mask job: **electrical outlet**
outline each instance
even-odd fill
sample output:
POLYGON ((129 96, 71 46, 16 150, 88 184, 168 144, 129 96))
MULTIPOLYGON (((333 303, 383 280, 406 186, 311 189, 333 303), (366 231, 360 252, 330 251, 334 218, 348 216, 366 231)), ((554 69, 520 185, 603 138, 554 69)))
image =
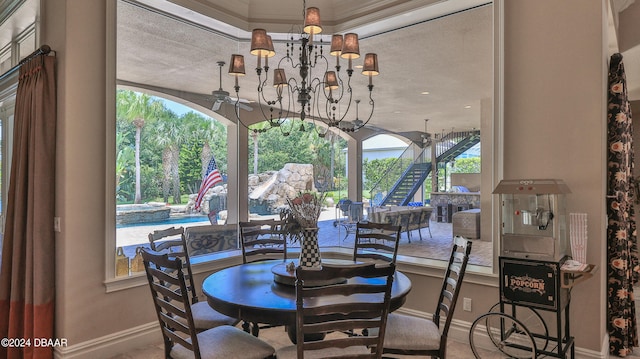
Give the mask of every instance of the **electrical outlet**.
POLYGON ((469 313, 472 309, 472 302, 471 298, 464 298, 463 301, 463 310, 465 311, 469 311, 469 313))
POLYGON ((61 221, 60 217, 54 217, 54 231, 57 232, 61 232, 61 221))

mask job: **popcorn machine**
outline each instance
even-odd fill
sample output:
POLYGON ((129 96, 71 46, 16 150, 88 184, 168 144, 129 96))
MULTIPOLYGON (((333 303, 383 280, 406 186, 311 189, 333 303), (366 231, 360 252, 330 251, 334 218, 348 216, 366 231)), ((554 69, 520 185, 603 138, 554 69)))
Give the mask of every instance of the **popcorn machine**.
POLYGON ((499 183, 493 193, 500 194, 501 214, 500 250, 501 256, 519 258, 558 261, 570 254, 569 238, 567 232, 565 195, 571 192, 562 180, 552 179, 537 179, 535 180, 504 180, 499 183))
MULTIPOLYGON (((502 180, 492 193, 500 195, 501 210, 500 215, 501 230, 500 234, 499 281, 500 295, 499 302, 473 322, 469 334, 469 343, 476 358, 485 357, 479 350, 488 335, 498 351, 511 358, 537 358, 542 357, 575 358, 575 340, 570 331, 570 316, 571 287, 590 276, 595 267, 591 265, 584 271, 573 271, 563 267, 571 261, 571 240, 567 223, 565 195, 571 192, 562 180, 552 179, 522 180, 502 180), (543 316, 539 311, 548 312, 543 316)), ((572 233, 577 228, 572 215, 572 233)), ((496 353, 488 351, 492 356, 496 353)))

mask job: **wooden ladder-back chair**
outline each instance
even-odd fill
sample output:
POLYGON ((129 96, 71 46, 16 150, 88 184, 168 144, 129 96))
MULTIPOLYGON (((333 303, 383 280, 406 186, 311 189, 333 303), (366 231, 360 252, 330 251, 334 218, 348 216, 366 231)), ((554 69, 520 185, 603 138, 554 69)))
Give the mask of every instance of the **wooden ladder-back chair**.
POLYGON ((174 258, 180 258, 183 265, 182 269, 186 284, 187 295, 191 303, 191 309, 193 316, 196 329, 200 331, 223 325, 235 325, 240 321, 230 317, 216 311, 210 307, 206 301, 199 302, 196 286, 193 282, 193 275, 183 227, 172 227, 164 230, 156 230, 148 235, 150 246, 152 250, 160 253, 165 253, 174 258))
POLYGON ((416 355, 427 356, 434 358, 445 359, 448 333, 453 316, 472 246, 472 242, 461 237, 455 237, 452 250, 439 296, 438 304, 431 320, 402 314, 393 313, 389 315, 386 334, 384 340, 384 354, 416 355), (444 325, 440 327, 441 317, 445 317, 444 325))
POLYGON ((277 359, 331 358, 335 357, 346 358, 380 358, 389 308, 392 283, 396 264, 379 265, 371 263, 344 266, 324 264, 319 270, 296 268, 296 345, 281 348, 276 352, 277 359), (349 336, 337 333, 352 329, 368 329, 378 334, 374 336, 349 336), (304 286, 307 281, 316 282, 320 281, 338 283, 324 286, 304 286), (323 333, 335 333, 322 340, 315 340, 316 335, 323 333))
POLYGON ((396 225, 386 223, 360 222, 356 226, 356 231, 353 256, 353 262, 363 259, 369 259, 395 263, 399 246, 400 239, 401 227, 396 225))
MULTIPOLYGON (((281 259, 286 262, 287 256, 287 245, 286 220, 281 220, 268 219, 266 220, 259 220, 243 221, 239 222, 240 239, 243 258, 243 263, 248 263, 262 260, 275 259, 281 259)), ((261 325, 258 323, 253 323, 243 322, 243 330, 250 332, 255 336, 259 336, 259 330, 274 327, 270 325, 261 325)))
POLYGON ((253 359, 274 358, 275 349, 270 345, 257 338, 250 335, 235 327, 225 325, 198 332, 195 327, 189 296, 181 259, 167 253, 163 254, 151 251, 143 250, 142 254, 146 273, 164 341, 166 358, 223 359, 241 358, 246 359, 253 359))
POLYGON ((266 220, 261 220, 243 221, 239 222, 240 235, 243 258, 243 263, 247 263, 260 260, 273 259, 283 259, 285 262, 287 258, 287 243, 285 229, 285 221, 278 221, 271 219, 266 220))

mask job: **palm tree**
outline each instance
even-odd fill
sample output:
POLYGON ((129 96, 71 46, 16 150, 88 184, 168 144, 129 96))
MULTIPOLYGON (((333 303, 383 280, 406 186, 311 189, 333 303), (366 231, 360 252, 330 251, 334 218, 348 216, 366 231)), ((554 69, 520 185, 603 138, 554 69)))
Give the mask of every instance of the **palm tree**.
POLYGON ((116 134, 116 147, 117 151, 116 156, 116 195, 118 200, 126 200, 126 191, 124 183, 129 176, 126 175, 134 161, 134 151, 127 141, 127 134, 119 131, 116 134))
POLYGON ((264 121, 254 125, 249 129, 250 133, 253 143, 253 174, 256 175, 258 174, 258 168, 259 146, 259 142, 258 140, 260 133, 264 132, 264 130, 268 128, 268 122, 264 121))
POLYGON ((135 190, 134 203, 138 204, 142 202, 141 187, 141 167, 140 162, 141 134, 146 121, 154 119, 158 111, 162 109, 162 104, 159 100, 154 100, 148 95, 126 90, 118 90, 117 95, 117 113, 118 117, 133 123, 136 129, 135 136, 135 190))
POLYGON ((222 173, 226 172, 226 135, 224 126, 213 119, 204 117, 194 112, 191 112, 184 115, 182 120, 188 124, 191 137, 196 139, 203 144, 200 152, 201 168, 201 176, 204 177, 208 165, 215 152, 218 168, 222 173))
POLYGON ((180 180, 179 167, 180 149, 187 136, 190 132, 188 126, 184 126, 180 118, 174 113, 163 106, 163 110, 160 114, 156 125, 152 128, 154 141, 158 146, 162 148, 162 168, 163 166, 162 190, 164 202, 168 203, 169 195, 173 195, 173 204, 181 204, 180 180))

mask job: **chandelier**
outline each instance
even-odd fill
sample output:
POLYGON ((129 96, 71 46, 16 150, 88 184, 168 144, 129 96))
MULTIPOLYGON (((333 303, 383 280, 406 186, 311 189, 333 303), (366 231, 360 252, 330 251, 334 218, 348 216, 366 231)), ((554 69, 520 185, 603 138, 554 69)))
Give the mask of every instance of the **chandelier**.
MULTIPOLYGON (((329 44, 321 36, 322 29, 319 9, 315 7, 306 8, 306 1, 303 1, 304 14, 304 25, 297 40, 292 34, 286 42, 286 53, 279 61, 276 68, 270 73, 269 59, 276 55, 272 38, 264 29, 254 29, 252 33, 250 53, 257 57, 256 73, 258 77, 257 97, 263 117, 269 124, 268 128, 253 131, 265 131, 271 128, 280 128, 285 136, 291 133, 282 129, 283 124, 295 113, 302 121, 306 119, 323 122, 323 127, 339 129, 346 132, 353 132, 365 126, 372 117, 374 108, 372 77, 379 74, 377 53, 366 53, 362 67, 362 74, 369 77, 368 88, 369 114, 365 121, 359 120, 359 107, 361 100, 354 97, 351 81, 354 70, 353 60, 360 58, 359 42, 357 33, 335 34, 331 37, 329 54, 335 57, 335 65, 331 67, 330 60, 325 55, 325 46, 329 44), (355 103, 355 120, 345 120, 351 111, 352 103, 355 103), (347 60, 346 79, 342 72, 341 59, 347 60)), ((240 100, 238 78, 245 75, 244 55, 232 54, 228 73, 235 76, 236 110, 240 100)), ((327 131, 321 132, 315 127, 319 136, 324 137, 327 131)), ((304 131, 304 121, 299 130, 304 131)), ((239 120, 239 111, 235 110, 239 120)))

